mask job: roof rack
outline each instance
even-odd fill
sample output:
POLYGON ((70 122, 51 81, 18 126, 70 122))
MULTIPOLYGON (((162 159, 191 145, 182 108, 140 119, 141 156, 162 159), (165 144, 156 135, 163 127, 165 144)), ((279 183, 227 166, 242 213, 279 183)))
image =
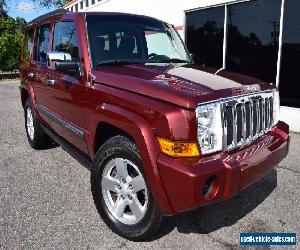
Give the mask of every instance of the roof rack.
POLYGON ((36 18, 29 22, 28 25, 29 26, 33 24, 43 20, 49 17, 57 15, 64 14, 68 12, 66 9, 61 8, 59 9, 58 9, 54 11, 47 13, 36 18))

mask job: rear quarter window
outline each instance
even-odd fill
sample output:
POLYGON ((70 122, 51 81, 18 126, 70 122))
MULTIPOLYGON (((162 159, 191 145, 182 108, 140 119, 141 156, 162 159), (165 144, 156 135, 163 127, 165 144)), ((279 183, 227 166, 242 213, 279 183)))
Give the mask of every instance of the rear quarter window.
POLYGON ((33 50, 33 45, 34 33, 34 29, 27 29, 24 34, 24 38, 22 54, 22 60, 30 60, 33 50))
POLYGON ((37 28, 35 38, 34 58, 35 61, 42 62, 46 62, 47 52, 49 51, 50 41, 50 26, 48 23, 37 28))

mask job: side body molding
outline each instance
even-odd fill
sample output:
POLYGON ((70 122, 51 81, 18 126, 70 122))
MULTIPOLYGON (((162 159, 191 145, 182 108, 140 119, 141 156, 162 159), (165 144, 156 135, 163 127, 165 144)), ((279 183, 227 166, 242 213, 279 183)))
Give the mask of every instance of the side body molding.
POLYGON ((94 159, 96 153, 94 147, 95 137, 98 124, 104 122, 112 125, 124 131, 133 137, 140 153, 145 175, 153 195, 160 205, 161 211, 166 215, 174 213, 174 211, 165 192, 157 166, 157 159, 160 152, 159 151, 155 137, 151 126, 145 118, 133 112, 113 104, 104 103, 98 106, 92 119, 90 119, 90 133, 87 139, 88 149, 91 155, 91 158, 94 159))

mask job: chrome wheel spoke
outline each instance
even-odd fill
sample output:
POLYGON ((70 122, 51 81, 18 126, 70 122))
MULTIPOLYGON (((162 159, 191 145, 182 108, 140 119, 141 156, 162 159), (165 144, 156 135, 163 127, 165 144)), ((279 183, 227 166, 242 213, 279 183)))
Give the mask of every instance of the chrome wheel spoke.
POLYGON ((138 221, 142 219, 144 215, 144 209, 142 205, 138 199, 136 195, 135 194, 132 198, 132 202, 128 204, 130 205, 129 206, 132 212, 138 221))
POLYGON ((29 107, 26 111, 26 115, 27 131, 29 136, 32 141, 34 138, 34 129, 33 118, 33 114, 30 108, 29 107))
POLYGON ((139 191, 144 190, 146 188, 144 180, 142 176, 143 175, 139 175, 135 177, 134 177, 130 183, 131 184, 133 188, 133 192, 135 193, 139 191))
POLYGON ((112 178, 112 177, 105 176, 104 178, 103 176, 102 183, 102 188, 107 189, 105 190, 116 191, 117 189, 117 185, 119 184, 117 180, 112 178))
POLYGON ((148 192, 145 181, 141 172, 137 166, 129 160, 121 158, 114 158, 106 164, 102 174, 101 185, 102 193, 105 204, 112 215, 119 221, 127 225, 132 225, 138 223, 145 215, 148 204, 148 197, 147 192, 148 192))
POLYGON ((117 171, 117 175, 120 177, 126 178, 128 175, 127 163, 124 159, 118 158, 114 160, 116 161, 115 162, 117 171))
POLYGON ((126 204, 124 199, 119 196, 118 197, 113 208, 115 214, 117 218, 118 218, 122 217, 125 211, 126 204))

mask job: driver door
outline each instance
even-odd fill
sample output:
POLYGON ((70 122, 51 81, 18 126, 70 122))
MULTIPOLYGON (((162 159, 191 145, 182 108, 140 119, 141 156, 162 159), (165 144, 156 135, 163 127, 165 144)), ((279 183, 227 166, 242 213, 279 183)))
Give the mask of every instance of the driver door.
MULTIPOLYGON (((86 141, 87 130, 86 101, 86 83, 84 79, 74 72, 68 71, 60 71, 54 68, 50 67, 48 77, 54 86, 60 86, 56 88, 48 102, 49 112, 50 110, 51 125, 54 129, 56 133, 70 142, 84 153, 88 153, 86 141)), ((74 62, 79 62, 80 55, 77 31, 75 22, 67 20, 69 21, 62 21, 54 23, 53 40, 52 50, 55 52, 62 52, 59 54, 65 54, 74 62)))

